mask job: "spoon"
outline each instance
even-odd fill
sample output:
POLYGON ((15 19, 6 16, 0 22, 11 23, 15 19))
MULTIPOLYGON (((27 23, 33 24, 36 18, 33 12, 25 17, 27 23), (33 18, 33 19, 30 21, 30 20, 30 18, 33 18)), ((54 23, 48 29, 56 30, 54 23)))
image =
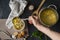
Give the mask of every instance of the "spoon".
POLYGON ((29 18, 24 18, 26 19, 21 19, 24 20, 29 20, 29 18))
POLYGON ((42 1, 39 6, 37 10, 34 11, 32 15, 36 14, 37 15, 38 14, 40 9, 44 3, 45 1, 46 0, 42 0, 42 1))

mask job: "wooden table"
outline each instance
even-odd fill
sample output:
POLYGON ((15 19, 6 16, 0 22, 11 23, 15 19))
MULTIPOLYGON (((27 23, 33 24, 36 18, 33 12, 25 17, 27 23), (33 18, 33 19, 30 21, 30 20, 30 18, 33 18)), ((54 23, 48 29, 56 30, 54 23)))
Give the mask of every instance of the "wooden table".
MULTIPOLYGON (((16 31, 12 28, 10 29, 9 30, 7 26, 6 28, 5 22, 6 24, 6 19, 0 19, 0 29, 3 29, 5 32, 7 30, 10 34, 14 34, 12 33, 16 31)), ((9 39, 10 37, 5 34, 2 34, 0 31, 0 37, 5 39, 9 39)), ((27 28, 24 29, 27 31, 27 35, 25 36, 28 36, 28 32, 27 28)))

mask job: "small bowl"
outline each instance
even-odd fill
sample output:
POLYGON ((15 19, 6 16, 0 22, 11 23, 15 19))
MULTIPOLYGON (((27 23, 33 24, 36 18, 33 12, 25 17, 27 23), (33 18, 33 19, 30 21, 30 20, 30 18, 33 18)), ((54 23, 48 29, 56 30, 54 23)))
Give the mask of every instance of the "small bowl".
POLYGON ((19 32, 23 30, 24 30, 25 27, 25 22, 21 19, 19 17, 15 17, 13 19, 12 22, 14 26, 13 27, 14 30, 19 32), (17 25, 19 25, 18 27, 17 25), (15 22, 17 22, 15 23, 15 22), (22 25, 22 24, 24 24, 22 25), (22 23, 21 23, 22 22, 22 23), (22 27, 21 27, 22 26, 22 27))

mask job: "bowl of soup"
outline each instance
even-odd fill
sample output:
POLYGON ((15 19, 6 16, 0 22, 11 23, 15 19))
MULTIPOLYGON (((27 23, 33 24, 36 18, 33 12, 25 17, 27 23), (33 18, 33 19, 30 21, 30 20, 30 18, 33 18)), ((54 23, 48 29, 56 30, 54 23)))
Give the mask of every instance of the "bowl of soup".
POLYGON ((14 30, 18 31, 22 31, 25 27, 25 22, 23 20, 18 17, 14 17, 12 21, 12 22, 14 26, 13 25, 14 30))

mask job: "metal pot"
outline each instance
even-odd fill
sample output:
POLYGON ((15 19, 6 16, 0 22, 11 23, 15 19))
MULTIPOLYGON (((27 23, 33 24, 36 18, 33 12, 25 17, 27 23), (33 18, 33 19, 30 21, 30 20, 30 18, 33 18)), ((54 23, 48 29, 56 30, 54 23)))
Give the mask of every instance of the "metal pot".
POLYGON ((54 25, 55 23, 56 25, 56 21, 57 22, 59 17, 58 14, 56 10, 57 10, 57 7, 54 5, 52 4, 48 6, 49 7, 43 8, 41 9, 38 14, 39 19, 40 23, 44 25, 45 26, 50 27, 54 25), (54 8, 53 9, 53 7, 54 7, 54 8))

